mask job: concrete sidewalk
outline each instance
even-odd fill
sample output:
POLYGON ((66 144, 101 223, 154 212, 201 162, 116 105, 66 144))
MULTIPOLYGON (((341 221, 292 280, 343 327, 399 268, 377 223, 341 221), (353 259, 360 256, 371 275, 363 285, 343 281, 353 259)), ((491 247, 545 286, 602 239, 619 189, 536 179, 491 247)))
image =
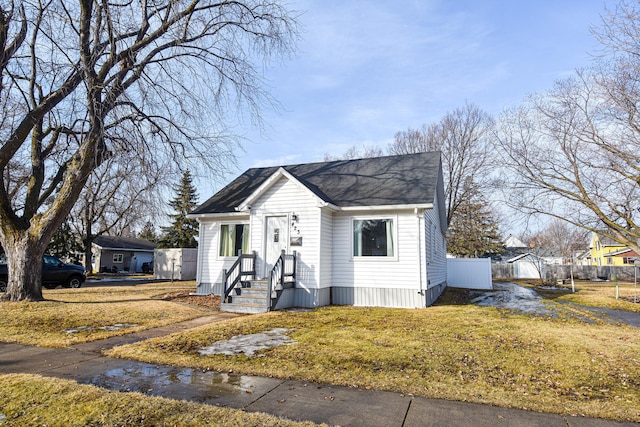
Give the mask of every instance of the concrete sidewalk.
POLYGON ((365 390, 295 381, 214 372, 143 363, 105 357, 100 351, 116 346, 191 328, 203 324, 236 317, 229 313, 221 313, 186 322, 141 332, 61 349, 54 349, 13 344, 0 343, 0 373, 30 373, 62 378, 119 391, 136 391, 151 395, 272 414, 294 420, 305 420, 343 426, 488 426, 556 426, 560 427, 633 426, 638 424, 534 412, 468 403, 424 398, 396 393, 365 390))

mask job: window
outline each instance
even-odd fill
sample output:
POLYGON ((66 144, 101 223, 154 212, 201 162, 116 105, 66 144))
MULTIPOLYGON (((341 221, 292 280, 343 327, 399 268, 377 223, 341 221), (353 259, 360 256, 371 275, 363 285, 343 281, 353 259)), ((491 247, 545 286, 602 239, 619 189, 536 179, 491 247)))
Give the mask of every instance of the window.
POLYGON ((249 224, 222 224, 220 230, 220 245, 219 256, 236 256, 238 252, 247 253, 249 249, 249 224))
POLYGON ((612 265, 613 263, 613 258, 611 257, 607 257, 607 265, 612 265))
POLYGON ((60 264, 60 260, 52 256, 45 255, 43 258, 44 264, 51 267, 55 267, 59 265, 60 264))
POLYGON ((114 253, 113 256, 113 263, 123 263, 123 254, 121 253, 114 253))
POLYGON ((634 259, 630 257, 623 257, 623 264, 627 265, 632 264, 634 264, 634 259))
POLYGON ((382 256, 393 257, 395 244, 394 241, 394 230, 393 219, 357 219, 353 221, 353 256, 382 256))

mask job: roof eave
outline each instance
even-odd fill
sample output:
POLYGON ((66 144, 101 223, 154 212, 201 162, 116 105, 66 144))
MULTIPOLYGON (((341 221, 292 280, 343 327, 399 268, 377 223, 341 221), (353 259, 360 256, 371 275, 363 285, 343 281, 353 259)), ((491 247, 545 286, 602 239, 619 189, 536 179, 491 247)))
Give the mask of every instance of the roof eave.
POLYGON ((433 203, 424 203, 420 204, 410 204, 388 205, 361 206, 353 206, 335 207, 340 211, 348 212, 353 211, 379 211, 400 210, 423 209, 433 209, 433 203))
POLYGON ((133 248, 113 247, 104 247, 94 243, 94 245, 102 250, 117 251, 125 251, 146 252, 154 252, 156 248, 152 249, 133 248))
POLYGON ((246 211, 226 212, 207 213, 189 214, 187 216, 188 218, 200 220, 199 219, 215 218, 226 217, 245 217, 249 215, 249 211, 247 209, 246 211))

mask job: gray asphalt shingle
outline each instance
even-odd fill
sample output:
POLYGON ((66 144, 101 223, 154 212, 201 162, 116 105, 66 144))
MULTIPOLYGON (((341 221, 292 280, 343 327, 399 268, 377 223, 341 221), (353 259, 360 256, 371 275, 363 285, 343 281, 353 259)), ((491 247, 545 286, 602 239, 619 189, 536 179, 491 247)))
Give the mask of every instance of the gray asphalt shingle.
MULTIPOLYGON (((428 152, 414 154, 314 163, 281 166, 321 199, 339 207, 355 207, 393 205, 411 205, 433 203, 439 175, 440 152, 428 152)), ((193 214, 234 212, 237 207, 279 169, 279 167, 250 168, 194 210, 193 214)))

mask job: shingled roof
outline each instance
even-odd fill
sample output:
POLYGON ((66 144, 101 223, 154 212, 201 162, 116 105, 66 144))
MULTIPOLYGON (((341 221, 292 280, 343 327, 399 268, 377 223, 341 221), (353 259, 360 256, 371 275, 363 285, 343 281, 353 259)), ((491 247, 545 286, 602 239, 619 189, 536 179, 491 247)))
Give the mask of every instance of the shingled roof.
POLYGON ((338 207, 392 206, 399 205, 422 205, 434 202, 438 181, 441 177, 440 166, 440 151, 414 154, 292 165, 278 167, 256 168, 249 169, 194 210, 191 214, 231 213, 281 168, 291 175, 323 201, 338 207))
POLYGON ((102 235, 95 238, 93 243, 103 249, 119 250, 146 251, 153 251, 157 246, 157 244, 143 239, 112 236, 106 236, 102 235))

